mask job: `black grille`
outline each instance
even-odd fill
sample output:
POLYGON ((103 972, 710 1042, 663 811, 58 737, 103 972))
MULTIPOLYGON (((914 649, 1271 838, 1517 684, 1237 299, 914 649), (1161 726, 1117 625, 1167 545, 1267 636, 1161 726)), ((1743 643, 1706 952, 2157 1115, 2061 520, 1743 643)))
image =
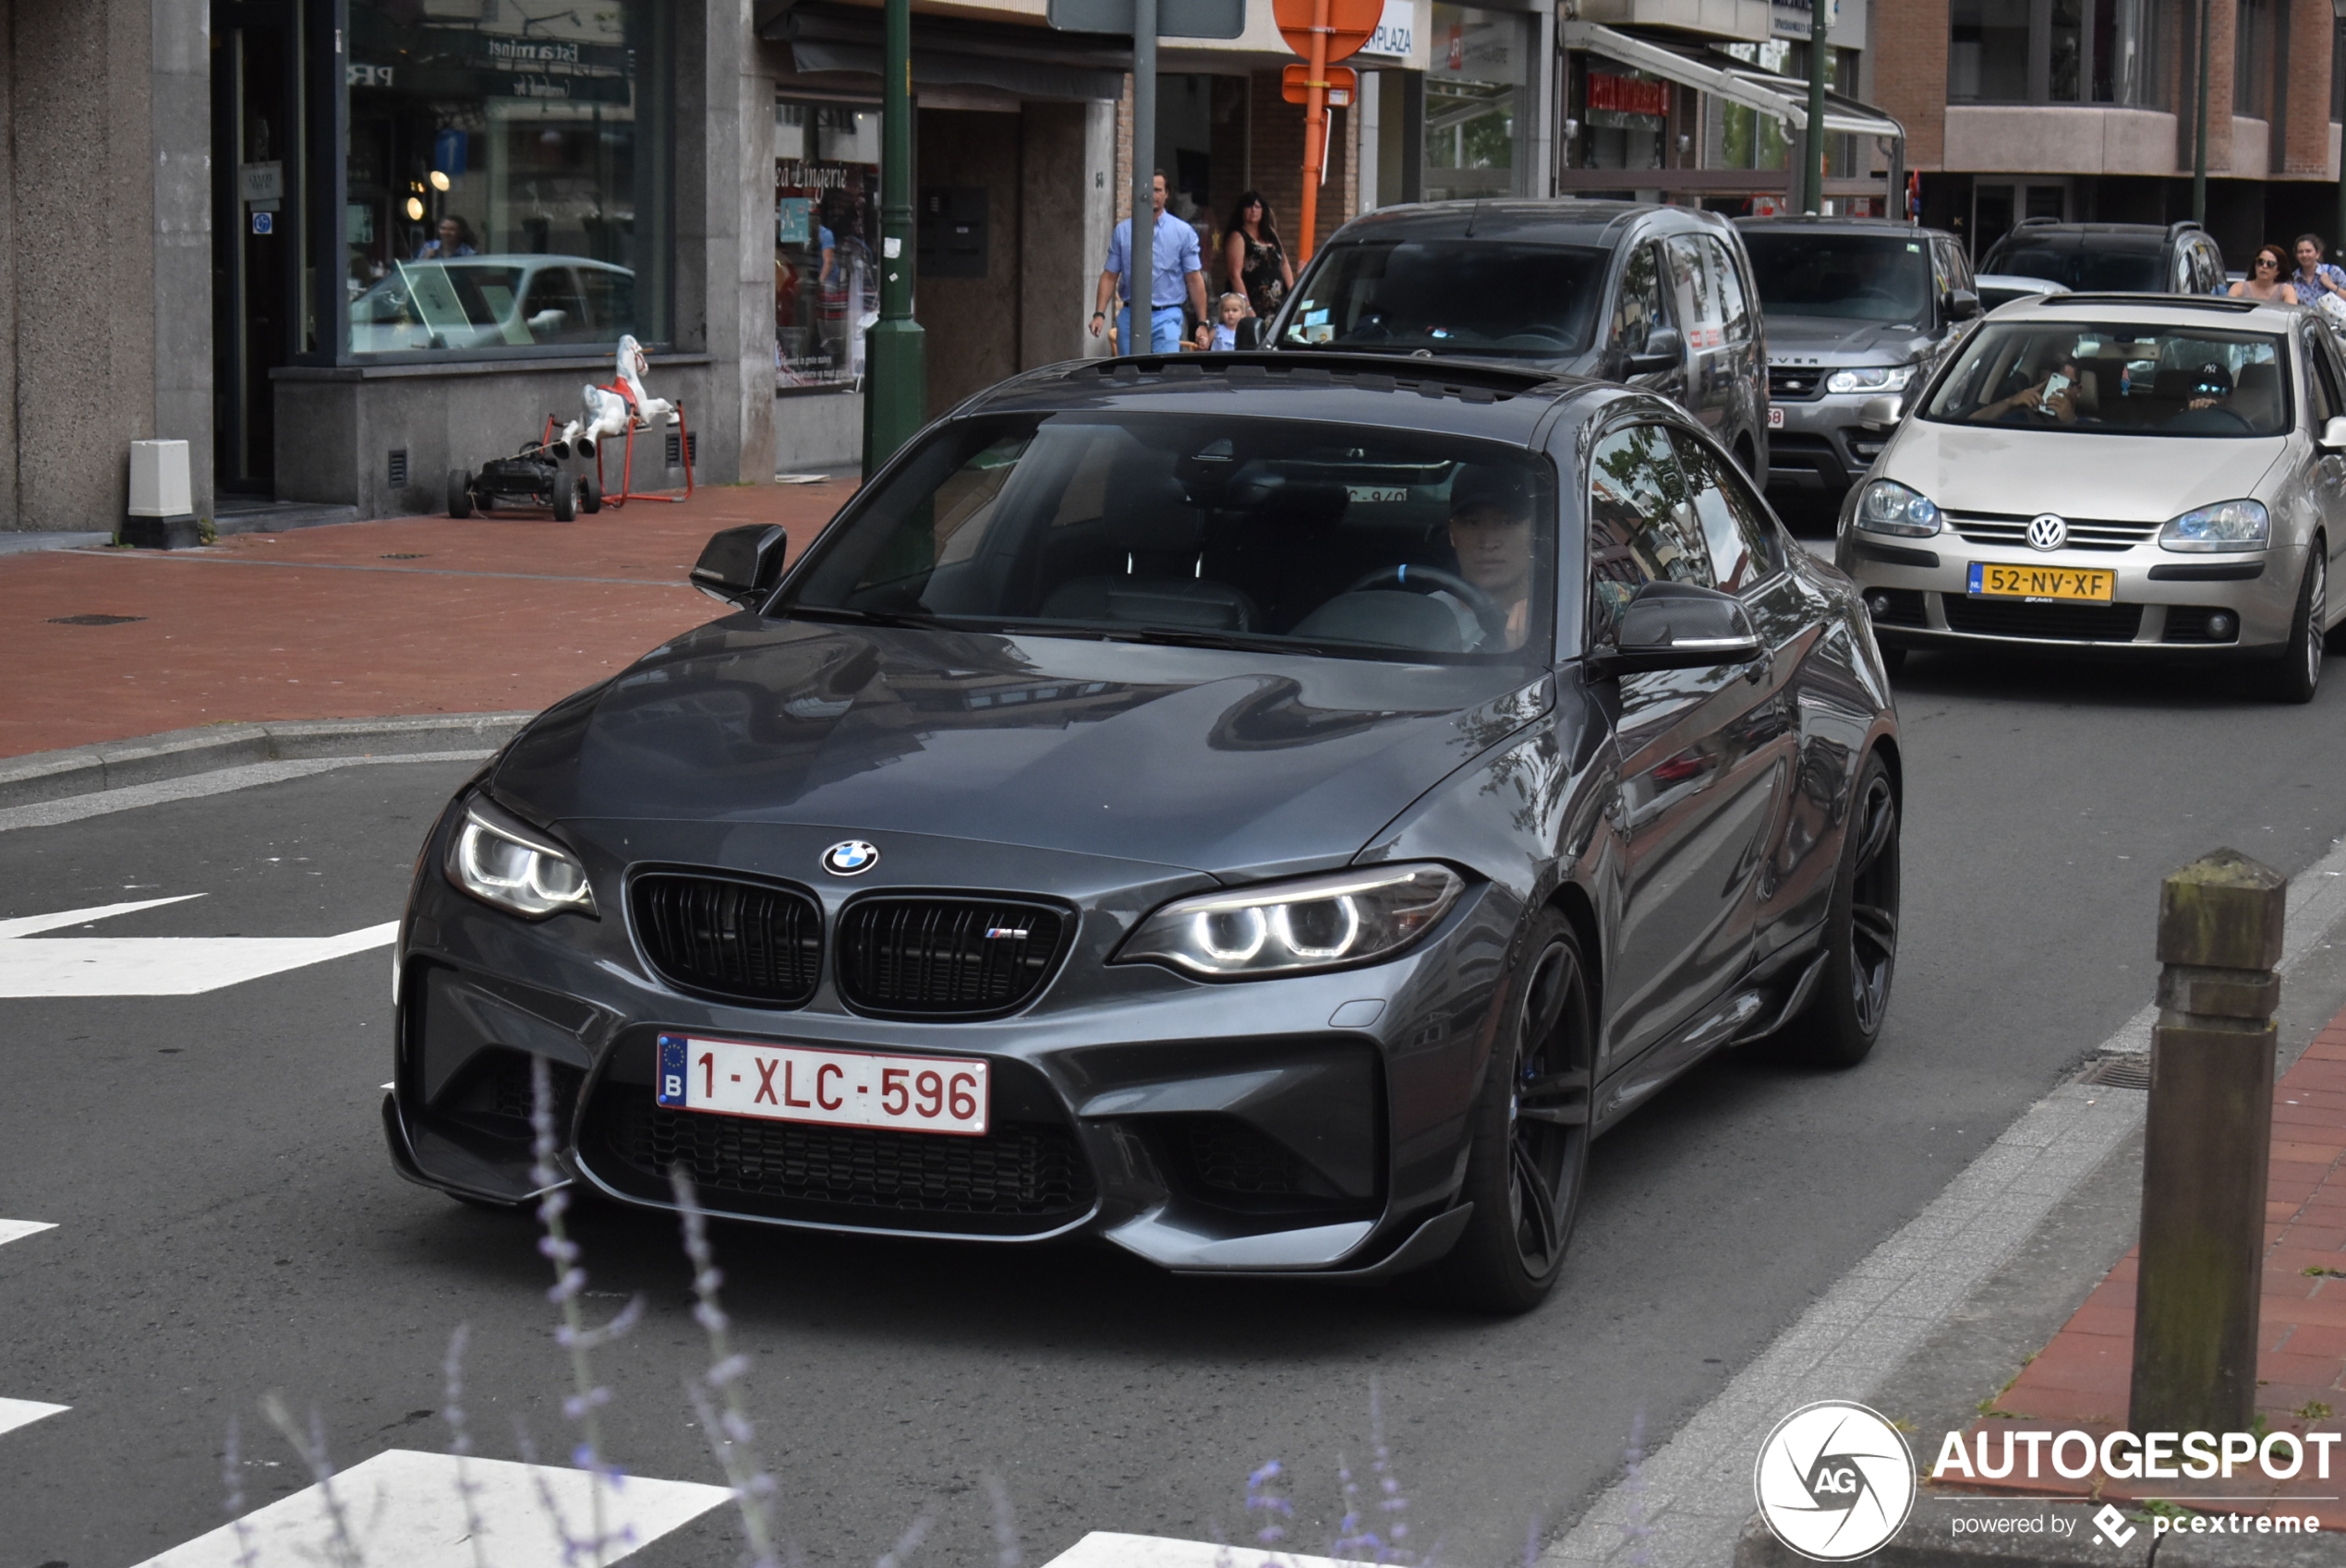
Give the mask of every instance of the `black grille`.
POLYGON ((2171 644, 2228 644, 2237 640, 2239 621, 2237 612, 2223 611, 2229 618, 2223 635, 2214 635, 2209 623, 2210 618, 2219 612, 2219 607, 2197 606, 2169 606, 2166 614, 2163 641, 2171 644))
POLYGON ((816 1222, 930 1231, 1013 1235, 1047 1231, 1087 1213, 1095 1199, 1091 1173, 1070 1128, 1062 1124, 1001 1121, 985 1136, 970 1137, 771 1122, 659 1107, 648 1087, 613 1082, 597 1094, 594 1111, 598 1141, 638 1177, 623 1184, 664 1200, 671 1164, 682 1162, 713 1208, 816 1222))
POLYGON ((2040 604, 1979 599, 1950 593, 1942 596, 1948 627, 1954 632, 1998 636, 2076 641, 2130 642, 2137 635, 2141 616, 2140 605, 2040 604))
MULTIPOLYGON (((433 1111, 500 1138, 522 1141, 532 1138, 533 1080, 529 1055, 502 1046, 481 1050, 434 1103, 433 1111)), ((575 1068, 549 1061, 549 1084, 553 1096, 552 1113, 558 1136, 566 1136, 582 1075, 575 1068)))
POLYGON ((916 1014, 975 1014, 1010 1010, 1026 1002, 1042 987, 1057 955, 1066 917, 1049 906, 1007 900, 882 897, 858 900, 841 915, 838 937, 838 979, 840 994, 852 1006, 876 1012, 916 1014))
POLYGON ((1198 1178, 1203 1186, 1222 1192, 1255 1196, 1288 1196, 1310 1190, 1316 1193, 1324 1184, 1313 1183, 1300 1163, 1284 1147, 1245 1123, 1226 1116, 1195 1117, 1188 1126, 1190 1152, 1198 1178))
POLYGON ((1778 401, 1805 400, 1814 396, 1826 373, 1824 368, 1814 367, 1771 366, 1768 372, 1770 397, 1778 401))
POLYGON ((637 875, 629 894, 635 930, 652 965, 663 978, 684 989, 769 1005, 801 1005, 813 994, 821 965, 820 911, 810 896, 793 889, 707 876, 658 873, 637 875))

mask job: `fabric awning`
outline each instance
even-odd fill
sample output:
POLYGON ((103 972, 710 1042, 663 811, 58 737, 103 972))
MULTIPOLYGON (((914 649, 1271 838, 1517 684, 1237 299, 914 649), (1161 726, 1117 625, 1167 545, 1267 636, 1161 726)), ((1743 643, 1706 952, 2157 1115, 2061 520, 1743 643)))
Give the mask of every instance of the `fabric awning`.
MULTIPOLYGON (((1560 28, 1563 46, 1595 53, 1646 72, 1782 119, 1794 129, 1805 130, 1808 121, 1808 84, 1707 50, 1694 54, 1594 23, 1566 20, 1560 28)), ((1828 91, 1824 121, 1826 131, 1904 140, 1904 127, 1891 115, 1870 105, 1828 91)))
MULTIPOLYGON (((1118 101, 1130 63, 1129 42, 1043 29, 973 22, 923 15, 915 19, 910 74, 915 86, 967 86, 989 88, 1022 97, 1118 101)), ((796 70, 808 73, 843 72, 877 77, 883 69, 882 13, 874 7, 804 3, 767 20, 759 36, 789 45, 796 70)))

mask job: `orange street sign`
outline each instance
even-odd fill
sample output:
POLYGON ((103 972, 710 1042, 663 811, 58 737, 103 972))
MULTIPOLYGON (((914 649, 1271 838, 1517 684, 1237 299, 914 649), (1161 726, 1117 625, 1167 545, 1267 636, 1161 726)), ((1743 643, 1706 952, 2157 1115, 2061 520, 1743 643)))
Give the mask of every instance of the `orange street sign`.
MULTIPOLYGON (((1344 66, 1328 66, 1321 84, 1326 90, 1326 104, 1335 107, 1347 107, 1353 100, 1357 85, 1357 76, 1352 68, 1344 66)), ((1311 82, 1309 65, 1302 63, 1292 63, 1283 68, 1282 91, 1285 101, 1295 103, 1307 103, 1311 82)))
MULTIPOLYGON (((1384 0, 1324 0, 1324 32, 1326 46, 1322 63, 1331 63, 1348 57, 1360 48, 1373 33, 1383 17, 1384 0)), ((1312 56, 1312 43, 1315 24, 1315 0, 1274 0, 1275 18, 1283 38, 1295 52, 1308 60, 1312 56)))

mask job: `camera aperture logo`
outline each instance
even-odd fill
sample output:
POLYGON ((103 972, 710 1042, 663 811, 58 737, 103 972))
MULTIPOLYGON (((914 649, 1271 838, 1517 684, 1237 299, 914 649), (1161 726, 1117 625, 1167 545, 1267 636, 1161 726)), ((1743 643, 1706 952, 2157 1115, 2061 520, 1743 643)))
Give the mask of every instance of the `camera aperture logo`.
POLYGON ((1879 1413, 1853 1402, 1823 1401, 1802 1407, 1781 1421, 1762 1444, 1755 1468, 1755 1493, 1760 1512, 1779 1540, 1799 1555, 1820 1562, 1848 1562, 1868 1554, 1893 1538, 1908 1518, 1917 1491, 1916 1465, 1903 1435, 1879 1413))

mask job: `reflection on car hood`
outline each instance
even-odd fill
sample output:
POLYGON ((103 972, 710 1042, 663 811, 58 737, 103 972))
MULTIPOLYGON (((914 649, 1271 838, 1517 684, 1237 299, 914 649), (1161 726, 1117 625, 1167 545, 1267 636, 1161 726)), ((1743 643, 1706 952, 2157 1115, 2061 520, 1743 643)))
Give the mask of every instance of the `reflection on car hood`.
POLYGON ((1902 364, 1922 354, 1930 340, 1911 323, 1869 321, 1771 312, 1764 319, 1770 362, 1881 365, 1902 364))
POLYGON ((1425 666, 1065 639, 753 621, 734 616, 658 648, 627 673, 550 709, 512 745, 491 784, 507 804, 546 823, 587 816, 809 824, 870 836, 895 829, 1071 850, 1217 872, 1254 871, 1348 858, 1428 788, 1536 716, 1546 705, 1549 682, 1518 669, 1425 666))
POLYGON ((2050 512, 2069 517, 2142 523, 2161 522, 2201 504, 2252 496, 2284 448, 2286 437, 2226 439, 2115 435, 1981 425, 1949 425, 1915 418, 1902 428, 1880 472, 1918 491, 1947 511, 2024 514, 2050 512))

